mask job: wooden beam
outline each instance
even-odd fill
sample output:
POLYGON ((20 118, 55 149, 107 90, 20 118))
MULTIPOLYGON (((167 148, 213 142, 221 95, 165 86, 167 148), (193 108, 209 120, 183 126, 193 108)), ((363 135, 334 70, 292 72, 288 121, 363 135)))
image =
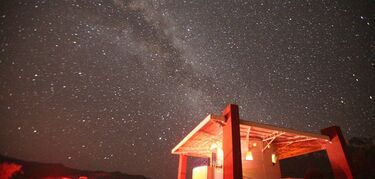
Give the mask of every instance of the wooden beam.
POLYGON ((211 115, 208 115, 205 119, 198 124, 186 137, 172 149, 171 153, 174 154, 176 153, 174 152, 189 140, 202 128, 208 123, 211 121, 211 115))
POLYGON ((276 132, 270 135, 271 136, 267 136, 262 140, 264 141, 273 140, 277 137, 281 136, 282 135, 286 133, 284 132, 276 132))
POLYGON ((334 126, 321 130, 321 133, 330 137, 332 143, 326 144, 326 149, 327 153, 333 172, 335 178, 338 179, 344 178, 349 179, 353 179, 353 175, 352 171, 351 162, 348 157, 346 146, 346 143, 340 128, 338 126, 334 126))
POLYGON ((307 132, 299 131, 291 129, 279 127, 267 124, 263 124, 250 121, 244 120, 240 120, 240 124, 245 125, 261 128, 263 128, 277 131, 289 133, 305 136, 307 136, 324 139, 325 140, 330 140, 330 139, 327 135, 323 135, 307 132))
POLYGON ((179 157, 179 163, 178 172, 177 179, 186 179, 186 175, 187 161, 187 156, 185 155, 180 154, 179 157))
POLYGON ((226 120, 225 122, 225 126, 223 126, 223 157, 224 155, 223 164, 223 179, 242 179, 242 166, 241 153, 240 134, 240 130, 239 111, 237 105, 229 104, 222 113, 226 120))

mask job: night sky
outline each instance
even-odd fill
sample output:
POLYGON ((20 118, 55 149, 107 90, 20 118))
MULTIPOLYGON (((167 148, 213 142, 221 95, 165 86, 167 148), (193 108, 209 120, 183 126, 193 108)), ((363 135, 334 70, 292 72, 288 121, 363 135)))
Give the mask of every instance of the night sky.
POLYGON ((70 167, 94 170, 119 171, 132 174, 140 174, 154 178, 176 178, 178 157, 170 154, 171 149, 209 113, 219 114, 228 103, 239 104, 241 118, 290 128, 318 133, 320 129, 333 125, 340 125, 347 139, 354 136, 375 138, 375 0, 280 1, 208 0, 185 1, 181 0, 105 0, 75 1, 65 0, 35 1, 1 0, 0 12, 0 154, 27 160, 61 163, 70 167))

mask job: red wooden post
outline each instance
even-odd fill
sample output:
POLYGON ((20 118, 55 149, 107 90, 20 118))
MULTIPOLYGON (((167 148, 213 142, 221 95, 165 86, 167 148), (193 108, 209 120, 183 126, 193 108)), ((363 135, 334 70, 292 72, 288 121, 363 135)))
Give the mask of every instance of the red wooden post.
POLYGON ((333 127, 326 128, 321 130, 321 133, 330 137, 331 141, 331 143, 326 145, 326 149, 327 153, 333 172, 335 178, 338 179, 353 179, 352 169, 351 169, 346 149, 346 143, 341 131, 341 129, 337 126, 331 126, 333 127))
POLYGON ((186 175, 187 161, 187 156, 185 155, 180 154, 179 156, 179 160, 178 175, 177 179, 186 179, 186 175))
POLYGON ((241 155, 240 132, 240 123, 238 105, 229 104, 224 110, 222 114, 225 118, 226 122, 223 128, 223 157, 224 155, 223 164, 223 179, 242 179, 242 170, 241 155))

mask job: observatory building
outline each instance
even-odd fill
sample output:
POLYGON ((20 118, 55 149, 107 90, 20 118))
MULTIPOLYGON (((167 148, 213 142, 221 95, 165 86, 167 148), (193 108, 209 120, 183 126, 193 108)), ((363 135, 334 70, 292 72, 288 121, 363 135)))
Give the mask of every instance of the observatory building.
POLYGON ((284 159, 322 150, 326 150, 327 155, 331 165, 333 175, 337 179, 353 179, 352 172, 345 149, 345 142, 343 136, 339 127, 335 126, 320 130, 322 134, 317 134, 273 126, 240 119, 238 105, 229 104, 224 110, 221 115, 209 115, 202 121, 181 141, 172 149, 172 154, 179 154, 178 174, 177 179, 186 179, 186 172, 191 172, 193 179, 281 179, 280 164, 278 161, 284 159), (192 171, 187 171, 187 161, 188 157, 209 158, 209 165, 195 167, 192 171))

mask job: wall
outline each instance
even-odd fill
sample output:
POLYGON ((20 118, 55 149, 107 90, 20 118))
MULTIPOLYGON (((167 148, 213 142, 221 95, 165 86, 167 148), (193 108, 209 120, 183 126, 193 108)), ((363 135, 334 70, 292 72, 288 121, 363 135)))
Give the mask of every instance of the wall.
POLYGON ((246 179, 277 179, 281 178, 280 168, 278 160, 276 164, 272 164, 272 160, 271 159, 272 153, 274 153, 274 148, 272 145, 263 152, 262 151, 263 147, 267 145, 260 140, 258 139, 250 139, 250 141, 249 145, 251 149, 251 151, 253 155, 253 160, 245 160, 246 152, 248 151, 247 147, 247 143, 246 140, 241 140, 242 165, 243 169, 243 178, 246 179))

